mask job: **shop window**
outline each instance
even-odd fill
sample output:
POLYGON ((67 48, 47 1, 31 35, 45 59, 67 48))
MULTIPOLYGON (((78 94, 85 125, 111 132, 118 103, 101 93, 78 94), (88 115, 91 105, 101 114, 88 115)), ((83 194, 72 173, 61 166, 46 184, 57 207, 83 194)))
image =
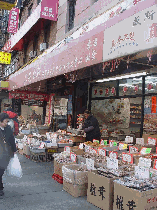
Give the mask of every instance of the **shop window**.
POLYGON ((119 96, 129 95, 133 95, 142 94, 142 77, 137 78, 127 79, 119 80, 119 96))
POLYGON ((92 90, 92 98, 100 97, 101 98, 103 97, 116 96, 117 84, 117 82, 115 81, 110 81, 112 82, 101 83, 97 84, 99 83, 93 85, 92 90))
POLYGON ((76 0, 68 0, 68 9, 69 13, 68 11, 69 16, 68 23, 68 30, 70 30, 74 27, 74 23, 75 11, 76 0))
POLYGON ((145 79, 145 94, 152 93, 157 93, 157 75, 152 75, 150 76, 146 76, 145 79))
POLYGON ((31 4, 28 8, 28 17, 32 14, 32 10, 33 4, 31 4))

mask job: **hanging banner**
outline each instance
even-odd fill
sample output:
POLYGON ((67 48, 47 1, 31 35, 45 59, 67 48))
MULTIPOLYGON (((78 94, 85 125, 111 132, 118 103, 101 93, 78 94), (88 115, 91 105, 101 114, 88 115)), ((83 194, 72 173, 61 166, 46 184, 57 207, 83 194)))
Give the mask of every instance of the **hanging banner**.
POLYGON ((4 52, 0 52, 0 63, 3 64, 10 64, 11 62, 11 53, 4 52))
POLYGON ((19 9, 17 8, 13 8, 10 12, 9 16, 8 27, 8 33, 16 34, 15 33, 17 32, 18 28, 19 14, 19 9))
POLYGON ((152 102, 151 113, 156 113, 157 104, 156 97, 157 96, 153 96, 152 98, 152 102))
POLYGON ((45 19, 54 20, 52 21, 57 21, 58 13, 58 0, 52 0, 54 1, 50 0, 42 0, 41 5, 41 12, 40 17, 45 19))

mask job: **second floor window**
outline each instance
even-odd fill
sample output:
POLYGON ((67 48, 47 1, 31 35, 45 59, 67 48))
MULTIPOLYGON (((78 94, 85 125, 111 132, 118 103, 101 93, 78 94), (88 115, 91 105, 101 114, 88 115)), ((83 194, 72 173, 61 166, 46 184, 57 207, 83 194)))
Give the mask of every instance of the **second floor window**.
POLYGON ((68 3, 69 15, 69 19, 68 30, 70 30, 74 27, 74 23, 75 11, 76 0, 69 0, 68 3))

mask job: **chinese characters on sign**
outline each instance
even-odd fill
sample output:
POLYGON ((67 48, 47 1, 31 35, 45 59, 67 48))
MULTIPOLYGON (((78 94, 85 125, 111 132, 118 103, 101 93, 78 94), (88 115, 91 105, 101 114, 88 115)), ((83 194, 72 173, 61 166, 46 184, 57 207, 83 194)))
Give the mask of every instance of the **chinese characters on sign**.
POLYGON ((42 0, 41 5, 41 18, 47 19, 55 21, 57 21, 58 11, 58 0, 52 0, 54 1, 50 0, 42 0))
POLYGON ((19 13, 19 9, 17 8, 13 8, 10 12, 9 16, 8 27, 8 33, 16 34, 15 33, 17 32, 18 28, 19 13))
POLYGON ((3 64, 10 64, 11 62, 11 53, 4 52, 0 52, 0 63, 3 64))
MULTIPOLYGON (((117 194, 116 203, 117 209, 122 210, 124 210, 123 203, 123 197, 122 196, 118 196, 117 194)), ((129 210, 134 210, 134 207, 136 207, 135 203, 132 199, 131 201, 127 201, 129 202, 125 205, 127 205, 129 210)))
MULTIPOLYGON (((99 191, 99 196, 101 196, 102 200, 105 199, 104 192, 106 192, 104 186, 99 187, 99 190, 97 190, 98 193, 99 191)), ((97 196, 96 191, 96 190, 97 186, 96 188, 95 185, 91 183, 90 190, 91 195, 97 196)))

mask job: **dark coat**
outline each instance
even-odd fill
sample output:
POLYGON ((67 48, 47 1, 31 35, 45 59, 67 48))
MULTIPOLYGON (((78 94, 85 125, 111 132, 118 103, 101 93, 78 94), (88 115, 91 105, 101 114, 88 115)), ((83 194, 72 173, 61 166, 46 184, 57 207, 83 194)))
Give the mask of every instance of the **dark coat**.
POLYGON ((3 131, 0 127, 0 152, 1 150, 0 159, 0 168, 5 168, 3 169, 7 168, 7 166, 9 162, 10 159, 14 156, 14 152, 16 152, 16 148, 15 139, 13 133, 13 132, 10 126, 6 126, 3 131), (8 157, 8 152, 6 153, 3 146, 4 143, 3 136, 5 136, 5 141, 10 147, 9 151, 9 155, 8 157))
POLYGON ((92 141, 94 139, 100 139, 101 135, 99 127, 99 125, 98 121, 94 116, 90 115, 89 115, 87 119, 85 120, 83 128, 90 128, 90 127, 93 129, 89 129, 91 130, 87 132, 86 130, 86 137, 87 141, 92 141))

